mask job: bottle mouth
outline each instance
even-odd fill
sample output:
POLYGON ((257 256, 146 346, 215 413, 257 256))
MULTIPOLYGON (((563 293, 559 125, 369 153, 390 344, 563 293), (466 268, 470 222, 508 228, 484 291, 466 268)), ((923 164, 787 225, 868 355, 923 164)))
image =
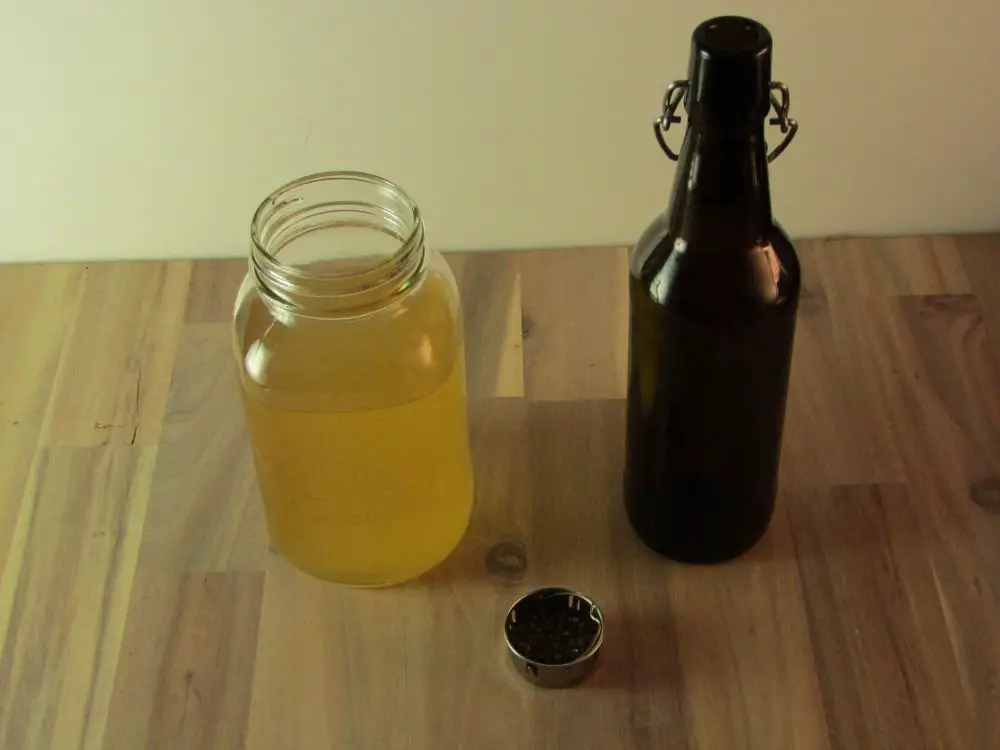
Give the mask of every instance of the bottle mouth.
POLYGON ((423 224, 418 207, 399 185, 376 175, 353 171, 329 171, 301 177, 278 188, 258 206, 251 224, 251 267, 262 290, 281 303, 297 307, 317 306, 336 309, 363 306, 401 289, 421 265, 424 257, 423 224))
POLYGON ((737 55, 758 54, 763 50, 771 46, 771 38, 769 32, 761 23, 749 18, 737 16, 722 16, 707 20, 699 25, 694 32, 695 42, 703 54, 728 55, 737 55))
POLYGON ((722 16, 699 23, 692 35, 692 46, 688 76, 690 84, 684 103, 692 123, 701 126, 738 129, 757 128, 762 124, 770 108, 769 94, 771 78, 772 40, 767 28, 753 19, 736 16, 722 16))

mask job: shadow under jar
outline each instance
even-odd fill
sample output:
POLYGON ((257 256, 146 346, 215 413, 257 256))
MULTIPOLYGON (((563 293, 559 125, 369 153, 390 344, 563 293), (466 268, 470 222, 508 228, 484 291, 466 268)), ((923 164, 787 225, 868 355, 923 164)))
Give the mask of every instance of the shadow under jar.
POLYGON ((332 171, 304 177, 280 188, 263 202, 253 218, 250 269, 236 300, 233 343, 240 370, 244 407, 269 534, 275 547, 296 567, 321 579, 361 586, 389 585, 417 577, 446 558, 464 535, 473 506, 473 478, 469 448, 460 306, 455 280, 441 255, 425 247, 423 223, 418 208, 399 186, 372 174, 332 171))

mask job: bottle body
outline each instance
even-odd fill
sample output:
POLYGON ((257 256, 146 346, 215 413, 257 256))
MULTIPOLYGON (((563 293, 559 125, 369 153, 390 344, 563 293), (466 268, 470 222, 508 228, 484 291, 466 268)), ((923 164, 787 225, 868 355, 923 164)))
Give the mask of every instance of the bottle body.
MULTIPOLYGON (((768 236, 768 249, 780 266, 780 299, 747 298, 743 305, 720 306, 709 291, 702 300, 704 308, 690 304, 688 288, 700 286, 709 275, 749 276, 766 261, 755 248, 704 259, 715 268, 693 268, 680 261, 672 286, 661 287, 662 267, 633 265, 630 271, 630 324, 625 485, 626 506, 633 529, 650 548, 673 559, 695 563, 723 562, 749 550, 766 531, 774 510, 785 407, 800 282, 798 262, 793 247, 777 225, 768 236)), ((647 239, 672 250, 677 238, 655 231, 647 239)), ((633 254, 633 261, 659 257, 640 243, 633 254)))
MULTIPOLYGON (((771 38, 766 29, 750 19, 725 17, 703 22, 694 32, 689 83, 683 82, 689 127, 681 150, 669 208, 652 222, 635 246, 630 261, 629 367, 624 491, 630 523, 647 546, 671 558, 692 563, 714 563, 734 558, 752 547, 766 530, 774 511, 785 408, 801 280, 798 259, 789 238, 772 219, 764 125, 769 106, 771 38)), ((665 106, 664 129, 676 119, 665 106)))
MULTIPOLYGON (((309 243, 305 265, 275 267, 254 261, 235 306, 234 348, 240 371, 246 420, 269 534, 276 549, 298 568, 326 580, 364 586, 385 585, 410 579, 437 565, 458 544, 468 523, 473 503, 473 481, 468 439, 461 319, 457 286, 441 255, 422 246, 403 249, 404 236, 386 239, 387 258, 376 254, 339 258, 342 232, 351 249, 364 245, 365 232, 386 232, 376 224, 393 206, 378 214, 360 198, 358 209, 343 208, 351 200, 337 195, 340 217, 325 208, 333 202, 317 199, 313 218, 281 216, 271 219, 289 241, 280 252, 293 253, 296 241, 309 243), (295 221, 305 222, 302 233, 289 228, 295 221)), ((300 212, 311 196, 277 202, 300 212)))

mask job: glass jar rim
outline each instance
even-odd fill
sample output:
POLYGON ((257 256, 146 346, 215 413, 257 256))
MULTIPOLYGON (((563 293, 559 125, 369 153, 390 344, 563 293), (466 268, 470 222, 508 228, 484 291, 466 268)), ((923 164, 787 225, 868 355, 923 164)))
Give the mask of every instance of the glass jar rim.
POLYGON ((331 310, 370 308, 407 289, 423 267, 425 254, 423 221, 418 206, 398 184, 374 174, 360 171, 326 171, 299 177, 276 189, 258 206, 251 223, 250 267, 258 285, 273 300, 292 307, 331 310), (323 249, 317 257, 308 255, 300 264, 280 256, 283 250, 317 230, 358 228, 378 231, 387 242, 381 247, 332 243, 329 255, 323 249))
POLYGON ((305 175, 289 181, 272 191, 258 206, 251 221, 252 254, 261 256, 267 265, 291 277, 320 279, 325 278, 334 279, 357 274, 338 272, 324 273, 304 270, 294 265, 283 262, 278 256, 277 251, 269 247, 264 233, 273 217, 266 215, 267 209, 276 209, 302 199, 290 196, 297 190, 322 183, 337 184, 353 183, 379 189, 405 208, 409 216, 397 217, 404 221, 407 231, 400 239, 399 248, 380 262, 365 270, 364 274, 377 273, 398 262, 399 257, 406 255, 417 245, 423 243, 423 225, 421 213, 416 203, 402 187, 393 181, 370 172, 353 170, 328 170, 305 175))

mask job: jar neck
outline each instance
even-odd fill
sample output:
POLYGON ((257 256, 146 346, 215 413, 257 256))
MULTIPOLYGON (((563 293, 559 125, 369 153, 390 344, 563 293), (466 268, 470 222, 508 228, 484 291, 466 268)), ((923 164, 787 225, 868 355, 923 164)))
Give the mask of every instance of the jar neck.
POLYGON ((424 227, 418 208, 400 187, 385 179, 361 172, 327 172, 301 178, 278 189, 262 203, 253 217, 250 267, 256 286, 266 301, 314 314, 357 314, 381 307, 410 288, 423 270, 425 258, 424 227))

